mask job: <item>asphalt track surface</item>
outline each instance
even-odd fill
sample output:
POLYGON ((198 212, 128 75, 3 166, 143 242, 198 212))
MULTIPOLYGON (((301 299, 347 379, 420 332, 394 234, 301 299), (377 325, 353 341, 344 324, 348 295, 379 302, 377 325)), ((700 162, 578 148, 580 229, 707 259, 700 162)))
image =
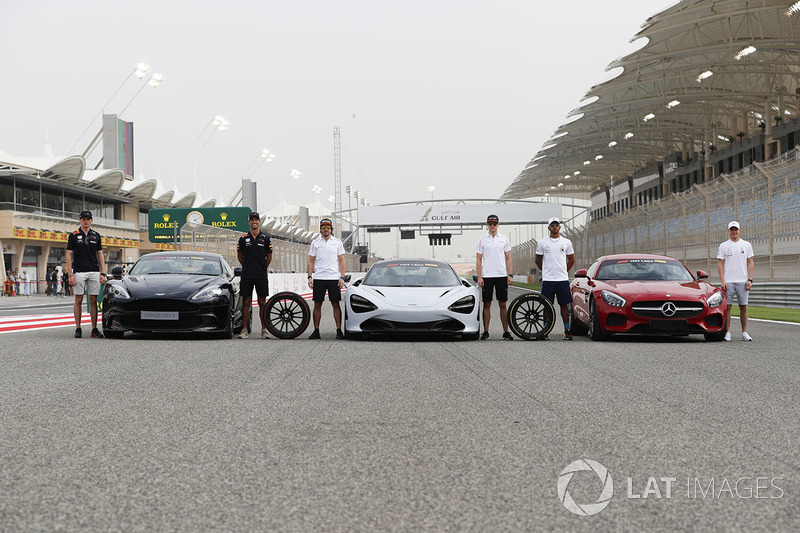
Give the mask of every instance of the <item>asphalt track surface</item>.
MULTIPOLYGON (((490 341, 412 340, 336 341, 327 302, 320 341, 259 339, 214 340, 182 336, 125 336, 124 340, 72 339, 67 327, 2 334, 0 384, 0 531, 103 530, 459 531, 620 530, 800 530, 800 401, 799 326, 752 321, 753 342, 706 343, 700 338, 624 338, 601 344, 582 338, 541 342, 501 342, 496 306, 490 341), (595 516, 575 516, 561 503, 556 483, 565 467, 582 458, 602 463, 613 478, 613 499, 595 516)), ((591 471, 581 471, 572 478, 567 490, 576 503, 595 503, 604 485, 591 471)))

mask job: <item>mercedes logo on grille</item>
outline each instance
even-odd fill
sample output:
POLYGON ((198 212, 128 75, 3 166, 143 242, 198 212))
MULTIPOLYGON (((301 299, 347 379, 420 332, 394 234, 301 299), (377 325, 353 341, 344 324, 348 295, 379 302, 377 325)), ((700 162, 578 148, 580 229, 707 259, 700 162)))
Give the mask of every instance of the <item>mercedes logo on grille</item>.
POLYGON ((661 310, 663 315, 669 317, 673 316, 676 313, 677 309, 674 303, 670 302, 667 302, 662 305, 661 310))

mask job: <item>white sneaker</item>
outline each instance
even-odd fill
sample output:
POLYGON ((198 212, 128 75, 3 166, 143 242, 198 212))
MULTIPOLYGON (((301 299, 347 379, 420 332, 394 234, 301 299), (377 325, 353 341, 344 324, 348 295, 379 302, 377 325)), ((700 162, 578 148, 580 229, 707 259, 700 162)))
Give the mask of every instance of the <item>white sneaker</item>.
POLYGON ((266 328, 262 328, 261 333, 261 338, 264 339, 269 339, 269 336, 268 331, 266 328))
POLYGON ((746 332, 743 332, 742 335, 742 341, 753 341, 752 337, 746 332))
POLYGON ((239 335, 239 338, 242 339, 247 339, 248 337, 248 333, 247 329, 243 329, 239 335))
POLYGON ((724 337, 724 341, 731 341, 731 334, 728 330, 725 335, 724 337))

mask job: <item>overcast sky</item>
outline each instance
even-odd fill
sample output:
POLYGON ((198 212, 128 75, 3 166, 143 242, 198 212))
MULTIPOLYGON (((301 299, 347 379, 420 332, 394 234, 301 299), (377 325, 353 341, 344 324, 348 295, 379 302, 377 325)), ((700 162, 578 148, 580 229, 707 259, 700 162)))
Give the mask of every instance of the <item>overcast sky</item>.
POLYGON ((282 197, 291 204, 312 202, 314 184, 322 188, 318 198, 324 202, 333 194, 333 128, 341 126, 343 185, 352 185, 372 204, 429 199, 428 185, 436 185, 435 198, 498 198, 593 85, 606 78, 605 65, 634 48, 628 41, 647 18, 672 4, 670 0, 540 2, 531 0, 474 0, 204 1, 138 0, 134 2, 5 0, 0 9, 0 47, 5 75, 0 102, 0 149, 14 155, 40 155, 46 138, 56 155, 66 154, 78 138, 81 151, 101 125, 97 114, 118 88, 123 87, 104 111, 117 114, 133 100, 120 118, 134 122, 136 178, 159 178, 167 189, 176 185, 181 192, 190 192, 199 178, 201 196, 218 198, 222 204, 259 162, 258 155, 265 147, 277 155, 276 161, 260 166, 252 176, 259 184, 259 209, 266 212, 282 197), (167 77, 161 87, 140 89, 142 81, 128 77, 140 60, 167 77), (217 113, 232 121, 228 131, 211 133, 210 122, 217 113), (296 181, 287 177, 293 168, 303 173, 296 181))

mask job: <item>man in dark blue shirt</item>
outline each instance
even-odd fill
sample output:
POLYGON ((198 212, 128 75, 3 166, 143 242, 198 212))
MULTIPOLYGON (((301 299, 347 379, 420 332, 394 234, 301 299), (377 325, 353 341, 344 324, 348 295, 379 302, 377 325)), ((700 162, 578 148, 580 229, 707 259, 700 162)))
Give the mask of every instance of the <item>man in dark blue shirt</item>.
POLYGON ((89 293, 90 314, 92 327, 91 338, 104 338, 97 328, 97 298, 100 292, 101 284, 106 281, 105 264, 100 234, 91 229, 93 219, 91 211, 85 210, 80 213, 80 228, 69 235, 66 253, 66 268, 69 275, 69 285, 74 287, 74 314, 76 326, 75 338, 82 338, 81 321, 84 291, 89 293))
MULTIPOLYGON (((248 338, 248 325, 251 309, 252 292, 255 287, 260 309, 264 309, 269 292, 268 285, 268 268, 272 260, 272 248, 271 239, 260 230, 260 215, 256 212, 251 212, 249 216, 250 231, 239 238, 237 249, 238 260, 242 266, 241 285, 241 292, 243 300, 243 327, 239 338, 248 338)), ((261 321, 262 328, 261 337, 265 339, 269 338, 263 315, 261 321)))

